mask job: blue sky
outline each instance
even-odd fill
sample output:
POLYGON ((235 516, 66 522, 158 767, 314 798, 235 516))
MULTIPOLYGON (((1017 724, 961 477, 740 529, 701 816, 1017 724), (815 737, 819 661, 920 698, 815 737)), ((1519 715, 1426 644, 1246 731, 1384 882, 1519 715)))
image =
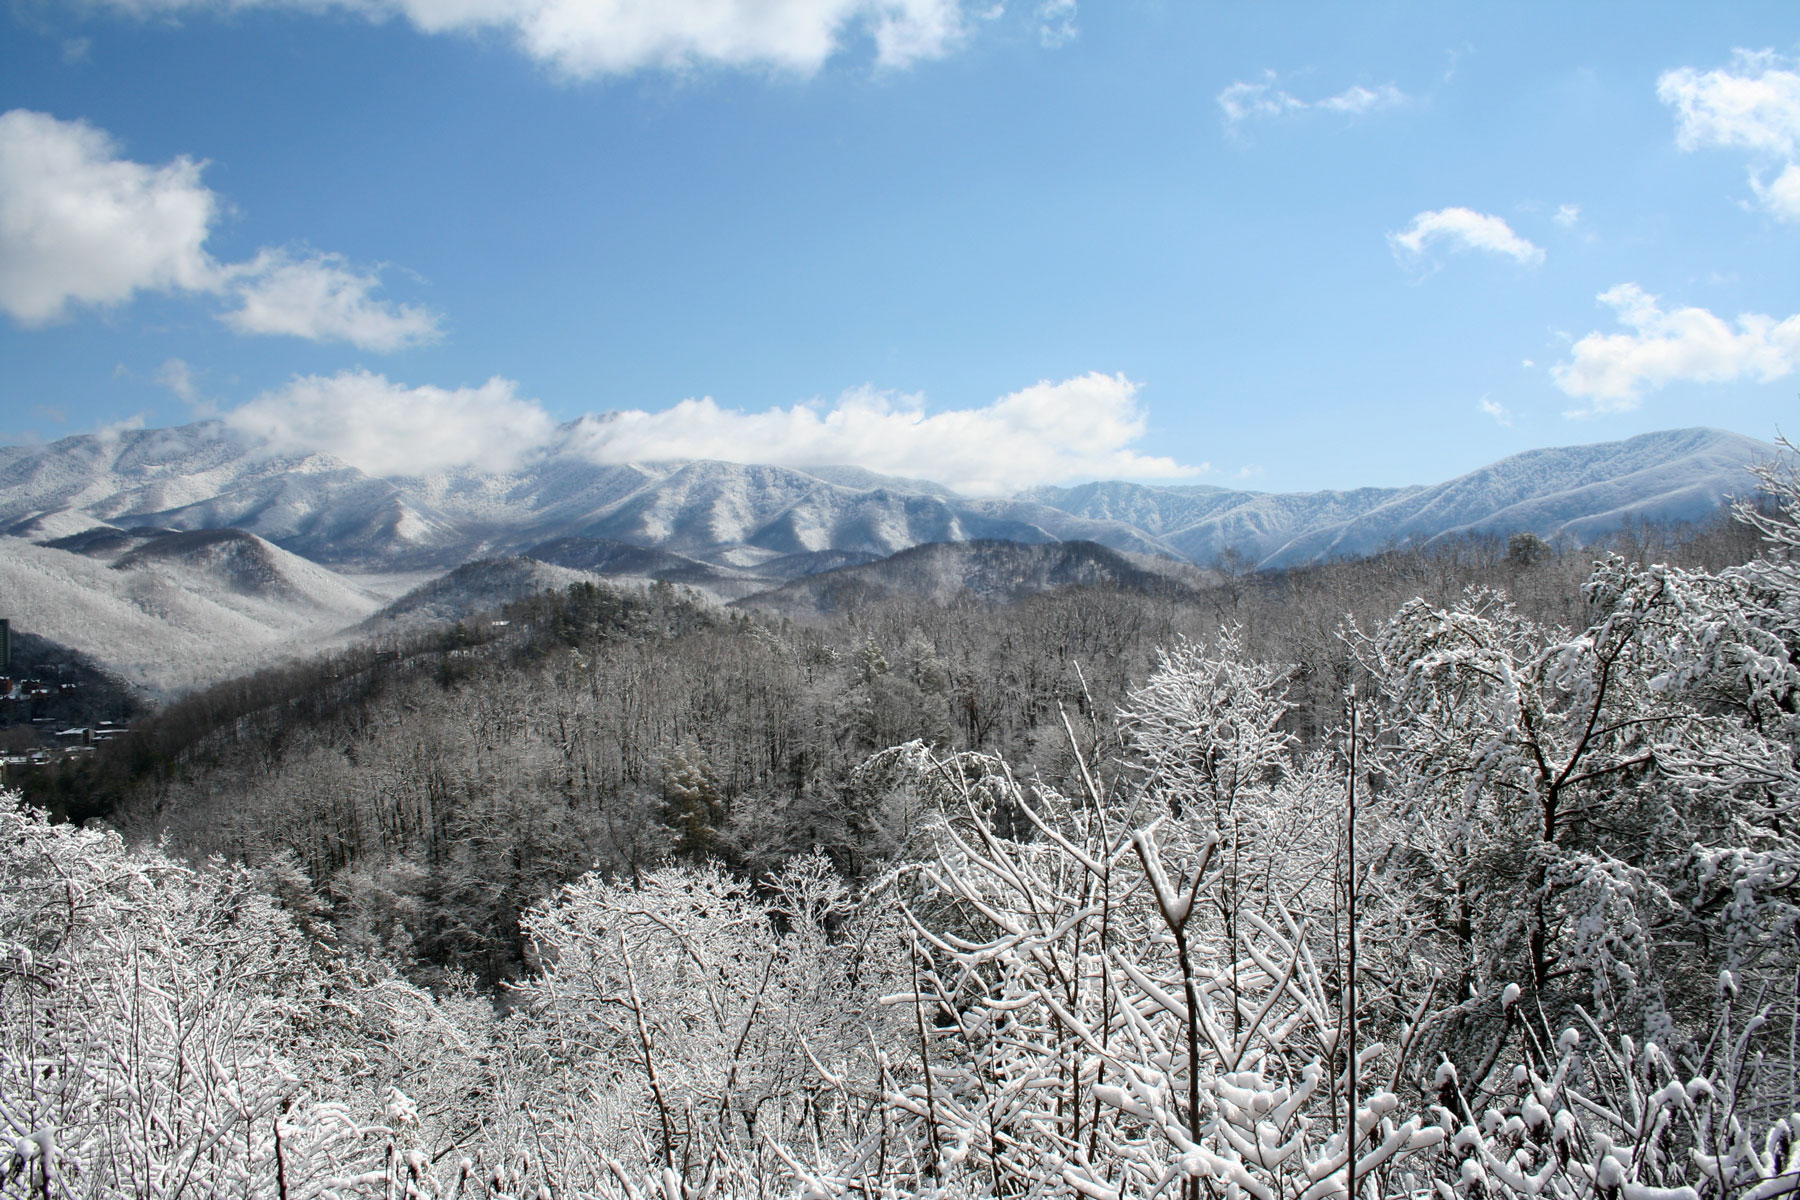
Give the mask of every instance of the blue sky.
POLYGON ((1790 4, 1362 5, 984 0, 93 0, 13 6, 0 63, 0 443, 218 414, 277 443, 321 448, 384 474, 513 464, 553 443, 604 459, 702 456, 767 461, 848 461, 988 492, 1102 476, 1291 490, 1436 481, 1518 450, 1704 423, 1769 438, 1800 414, 1800 11, 1790 4), (569 436, 557 424, 610 411, 569 436))

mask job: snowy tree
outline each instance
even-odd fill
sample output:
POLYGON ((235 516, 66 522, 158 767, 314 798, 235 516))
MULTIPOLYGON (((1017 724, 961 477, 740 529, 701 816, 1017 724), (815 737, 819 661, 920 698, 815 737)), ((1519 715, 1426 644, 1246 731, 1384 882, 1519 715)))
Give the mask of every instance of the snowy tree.
POLYGON ((195 871, 152 851, 131 852, 115 834, 54 825, 9 801, 0 811, 0 1118, 12 1150, 0 1152, 0 1193, 49 1197, 322 1196, 376 1195, 410 1173, 423 1182, 428 1153, 474 1128, 466 1098, 476 1059, 469 1028, 447 1018, 431 999, 379 969, 328 963, 252 872, 218 863, 195 871))
POLYGON ((788 1156, 829 1157, 858 1130, 872 1106, 873 1050, 894 1021, 874 1004, 892 959, 880 928, 854 910, 849 895, 821 857, 796 860, 757 890, 714 866, 662 868, 632 886, 587 876, 529 915, 525 925, 544 967, 517 987, 521 1013, 504 1028, 500 1139, 544 1144, 564 1185, 596 1187, 668 1173, 710 1193, 766 1196, 791 1169, 788 1156))

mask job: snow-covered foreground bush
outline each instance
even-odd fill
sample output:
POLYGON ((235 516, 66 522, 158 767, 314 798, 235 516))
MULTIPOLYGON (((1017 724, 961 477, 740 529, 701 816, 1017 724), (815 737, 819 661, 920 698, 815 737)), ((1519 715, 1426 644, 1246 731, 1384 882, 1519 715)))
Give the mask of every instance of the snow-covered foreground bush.
POLYGON ((869 761, 857 786, 927 818, 907 843, 920 853, 854 896, 813 856, 753 885, 713 867, 667 866, 628 881, 585 876, 525 916, 535 972, 510 989, 504 1017, 467 991, 430 996, 335 937, 323 904, 292 860, 195 866, 0 805, 0 1195, 58 1197, 620 1196, 630 1200, 935 1196, 1307 1200, 1353 1196, 1771 1200, 1800 1188, 1800 499, 1794 479, 1771 480, 1783 511, 1755 517, 1770 543, 1761 561, 1717 576, 1602 560, 1588 585, 1590 624, 1579 632, 1531 623, 1491 592, 1446 608, 1410 603, 1377 630, 1345 630, 1363 668, 1339 731, 1305 747, 1288 730, 1283 668, 1249 660, 1229 630, 1210 648, 1176 645, 1121 712, 1122 743, 1098 755, 1069 728, 1077 787, 1019 782, 1000 758, 900 746, 869 761))
POLYGON ((153 851, 131 851, 113 834, 55 826, 11 803, 0 809, 0 1116, 12 1154, 0 1169, 0 1192, 10 1195, 101 1196, 327 1195, 359 1192, 399 1168, 418 1139, 419 1114, 401 1086, 438 1101, 430 1119, 450 1127, 471 1117, 455 1099, 476 1059, 444 1005, 385 973, 339 962, 280 906, 256 872, 218 863, 196 871, 153 851))
POLYGON ((715 870, 667 869, 633 889, 588 879, 531 918, 550 960, 498 1027, 469 1002, 436 1002, 396 980, 334 964, 247 871, 215 865, 198 871, 15 810, 5 814, 5 977, 0 1112, 13 1146, 0 1191, 17 1196, 186 1196, 609 1195, 636 1199, 801 1194, 1346 1196, 1353 1163, 1359 1195, 1780 1196, 1800 1185, 1800 1117, 1763 1113, 1770 1090, 1791 1096, 1792 1058, 1773 1068, 1753 1053, 1758 1018, 1738 1023, 1728 988, 1698 1065, 1587 1022, 1547 1043, 1515 987, 1499 997, 1498 1042, 1478 1080, 1418 1058, 1423 1011, 1391 1030, 1372 1012, 1351 1030, 1331 938, 1273 894, 1244 903, 1230 943, 1215 920, 1229 845, 1166 816, 1136 827, 1099 806, 1028 797, 989 762, 931 760, 905 752, 949 801, 943 859, 895 878, 883 904, 903 903, 911 919, 875 929, 813 861, 800 863, 764 901, 715 870), (1359 1081, 1354 1152, 1344 1135, 1352 1051, 1359 1081), (1025 820, 1037 837, 1001 838, 995 818, 1025 820))
MULTIPOLYGON (((900 1189, 1049 1194, 1104 1200, 1165 1194, 1319 1198, 1344 1195, 1557 1197, 1776 1196, 1800 1188, 1800 1113, 1793 1111, 1792 1025, 1768 1035, 1769 1005, 1746 1012, 1728 975, 1707 1024, 1666 1047, 1604 1027, 1585 1013, 1559 1031, 1516 983, 1452 1004, 1436 974, 1413 996, 1403 986, 1406 947, 1359 946, 1357 1022, 1350 1021, 1348 950, 1326 887, 1302 910, 1312 880, 1286 873, 1234 878, 1232 835, 1181 814, 1026 794, 992 762, 970 757, 919 763, 952 812, 943 861, 922 867, 911 909, 919 988, 892 1001, 916 1006, 924 1077, 890 1093, 916 1173, 900 1189), (1484 1060, 1465 1074, 1442 1050, 1428 1057, 1433 1023, 1484 1012, 1492 1018, 1465 1050, 1484 1060), (1038 835, 1027 842, 999 836, 997 823, 1026 820, 1038 835)), ((806 1181, 820 1195, 854 1193, 872 1154, 895 1155, 892 1133, 830 1173, 806 1181)), ((1290 782, 1303 790, 1322 781, 1303 769, 1290 782)))

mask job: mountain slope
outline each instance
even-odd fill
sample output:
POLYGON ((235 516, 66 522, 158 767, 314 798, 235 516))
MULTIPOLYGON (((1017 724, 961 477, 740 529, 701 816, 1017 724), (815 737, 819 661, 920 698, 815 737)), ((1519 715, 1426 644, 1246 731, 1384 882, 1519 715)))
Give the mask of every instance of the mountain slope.
POLYGON ((576 583, 597 581, 596 573, 569 569, 519 556, 469 562, 408 592, 375 612, 350 631, 361 637, 406 631, 463 620, 477 613, 497 611, 507 603, 543 591, 561 589, 576 583))
POLYGON ((1160 594, 1186 593, 1186 586, 1167 575, 1144 568, 1118 552, 1089 541, 1040 543, 979 540, 914 546, 875 562, 845 567, 809 576, 737 601, 733 606, 783 613, 833 613, 901 597, 945 604, 964 598, 1003 603, 1067 587, 1114 587, 1160 594))
POLYGON ((1395 545, 1425 544, 1458 534, 1532 532, 1549 540, 1587 541, 1620 527, 1627 519, 1699 519, 1711 514, 1730 496, 1752 492, 1756 484, 1747 467, 1779 456, 1776 446, 1724 431, 1693 429, 1648 434, 1617 442, 1525 452, 1443 483, 1427 486, 1277 494, 1199 487, 1157 487, 1115 482, 1033 490, 1028 498, 1084 518, 1128 521, 1198 563, 1211 563, 1229 549, 1264 568, 1291 566, 1333 557, 1364 555, 1395 545))
POLYGON ((220 531, 198 545, 171 541, 192 536, 178 534, 143 542, 116 562, 0 537, 0 597, 15 628, 81 650, 151 696, 162 697, 296 655, 332 640, 340 629, 379 607, 380 599, 319 567, 244 533, 220 531))
POLYGON ((0 528, 50 539, 102 524, 153 525, 187 531, 228 527, 241 528, 317 561, 393 564, 422 557, 457 540, 457 530, 440 515, 410 500, 395 483, 375 479, 325 454, 275 454, 217 420, 175 428, 73 436, 42 447, 0 447, 0 528))
POLYGON ((1757 486, 1747 467, 1776 457, 1776 447, 1724 431, 1697 429, 1654 433, 1618 442, 1526 452, 1441 484, 1401 495, 1354 517, 1300 535, 1267 556, 1265 565, 1277 566, 1372 553, 1389 544, 1426 544, 1462 534, 1532 532, 1550 541, 1585 542, 1622 526, 1628 520, 1698 520, 1713 514, 1730 496, 1751 494, 1757 486))
POLYGON ((114 571, 175 571, 191 586, 200 586, 217 595, 232 594, 332 617, 364 611, 376 600, 372 594, 321 566, 279 548, 254 535, 234 528, 167 533, 141 542, 111 562, 114 571))

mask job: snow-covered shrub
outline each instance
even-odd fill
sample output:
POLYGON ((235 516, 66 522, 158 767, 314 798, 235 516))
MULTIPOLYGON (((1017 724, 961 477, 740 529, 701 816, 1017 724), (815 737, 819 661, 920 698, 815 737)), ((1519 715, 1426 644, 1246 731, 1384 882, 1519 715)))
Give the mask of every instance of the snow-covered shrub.
POLYGON ((56 825, 0 795, 0 1123, 10 1150, 0 1149, 0 1194, 70 1197, 317 1196, 377 1193, 415 1151, 469 1117, 452 1098, 470 1059, 461 1033, 426 996, 384 972, 327 963, 251 870, 218 864, 192 869, 153 851, 130 851, 113 833, 56 825), (432 1099, 424 1115, 409 1102, 398 1124, 388 1113, 396 1083, 432 1099))
MULTIPOLYGON (((1222 810, 1185 782, 1177 784, 1185 803, 1172 804, 1158 771, 1113 795, 1030 794, 977 759, 921 760, 945 810, 939 859, 896 887, 912 893, 915 983, 889 1001, 913 1010, 917 1070, 891 1073, 897 1136, 883 1150, 886 1161, 913 1171, 909 1187, 1110 1198, 1162 1194, 1342 1194, 1352 1165, 1361 1180, 1385 1179, 1444 1138, 1440 1127, 1421 1116, 1394 1117, 1399 1100, 1380 1086, 1358 1088, 1358 1137, 1348 1140, 1347 1075, 1352 1053, 1367 1073, 1385 1052, 1379 1044, 1353 1048, 1341 997, 1341 965, 1317 957, 1323 943, 1284 899, 1289 881, 1253 871, 1232 877, 1217 820, 1222 810), (996 807, 1023 813, 1031 836, 1005 838, 990 819, 996 807)), ((1293 800, 1278 791, 1308 777, 1266 760, 1231 798, 1249 823, 1265 820, 1293 800)), ((1172 658, 1164 666, 1208 686, 1218 675, 1190 658, 1172 658)), ((828 1192, 854 1189, 853 1170, 811 1181, 828 1192)), ((1221 762, 1229 754, 1164 744, 1199 761, 1221 762)), ((1238 722, 1213 726, 1235 737, 1238 722)), ((1256 852, 1247 842, 1236 868, 1256 852)), ((850 1166, 866 1170, 867 1151, 850 1166)))
POLYGON ((649 873, 635 885, 588 875, 527 916, 525 926, 541 960, 541 972, 516 987, 519 1013, 502 1028, 492 1143, 539 1147, 543 1172, 566 1189, 609 1189, 671 1171, 701 1193, 777 1195, 791 1168, 783 1156, 830 1157, 855 1138, 874 1107, 875 1052, 895 1018, 874 1004, 893 966, 892 935, 859 909, 820 855, 796 859, 758 889, 714 866, 673 866, 649 873))

